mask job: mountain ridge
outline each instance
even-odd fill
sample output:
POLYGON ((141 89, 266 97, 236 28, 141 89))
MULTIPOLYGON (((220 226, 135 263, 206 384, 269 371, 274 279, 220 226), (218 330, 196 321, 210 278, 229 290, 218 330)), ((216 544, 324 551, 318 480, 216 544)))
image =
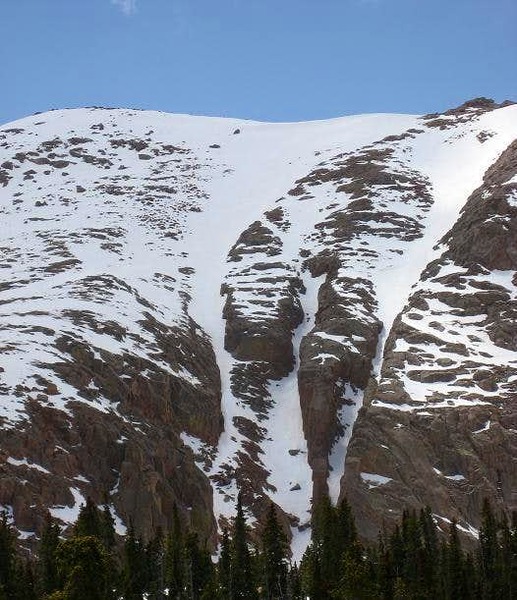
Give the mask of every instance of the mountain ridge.
MULTIPOLYGON (((107 493, 122 526, 131 516, 144 534, 167 524, 174 502, 191 525, 215 541, 216 518, 231 518, 238 487, 251 514, 260 519, 270 498, 280 507, 293 534, 293 551, 299 556, 308 538, 311 501, 329 492, 334 501, 345 493, 369 518, 381 504, 380 517, 389 520, 413 484, 406 483, 416 471, 410 456, 399 452, 388 474, 370 419, 389 420, 390 407, 375 405, 371 386, 381 389, 401 328, 401 315, 414 296, 411 288, 449 242, 443 237, 453 228, 453 271, 466 255, 460 211, 470 196, 473 215, 484 198, 475 201, 475 189, 496 189, 511 224, 515 171, 511 146, 517 130, 517 109, 477 99, 439 116, 365 115, 304 124, 274 124, 118 110, 82 109, 46 113, 0 127, 0 205, 4 222, 0 320, 4 341, 0 355, 3 420, 0 445, 3 452, 0 498, 27 539, 41 529, 46 506, 63 518, 89 494, 100 502, 107 493), (404 493, 394 490, 388 507, 381 498, 406 468, 404 493)), ((438 487, 436 511, 461 519, 465 529, 474 528, 474 509, 448 490, 458 473, 446 473, 438 487)), ((514 506, 515 482, 510 471, 501 499, 492 465, 485 476, 490 485, 475 484, 508 508, 514 506)), ((496 233, 507 247, 503 220, 478 234, 480 248, 496 233)), ((504 408, 507 431, 513 429, 514 409, 504 408)), ((503 310, 505 298, 480 305, 503 310)), ((511 430, 498 443, 513 445, 511 430)), ((401 444, 387 435, 387 447, 401 444)), ((424 399, 425 410, 439 410, 424 399)), ((456 407, 440 409, 453 415, 456 407)), ((501 265, 512 271, 512 261, 501 265)))

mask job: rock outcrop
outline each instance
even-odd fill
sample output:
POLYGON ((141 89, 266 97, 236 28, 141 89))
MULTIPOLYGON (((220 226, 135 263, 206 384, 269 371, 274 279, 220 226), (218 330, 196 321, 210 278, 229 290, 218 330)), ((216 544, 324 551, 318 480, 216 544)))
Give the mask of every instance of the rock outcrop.
POLYGON ((475 532, 480 522, 479 507, 485 497, 503 510, 515 510, 517 506, 517 482, 515 469, 517 408, 516 398, 517 362, 517 290, 515 274, 517 270, 517 142, 513 142, 487 171, 482 184, 468 199, 459 218, 441 242, 442 255, 429 264, 390 333, 379 378, 370 382, 349 449, 341 491, 356 507, 363 532, 372 537, 380 525, 396 521, 405 506, 417 507, 428 504, 442 521, 453 516, 466 533, 475 532))
POLYGON ((308 538, 313 502, 328 494, 334 502, 346 494, 356 514, 361 535, 375 538, 379 528, 397 520, 403 507, 430 504, 440 523, 456 516, 466 535, 475 535, 481 499, 487 495, 503 509, 516 508, 515 456, 517 358, 517 107, 480 98, 439 115, 368 115, 304 124, 265 124, 121 110, 87 109, 46 113, 0 128, 0 505, 8 511, 27 546, 38 537, 48 508, 66 530, 87 496, 112 507, 120 534, 131 518, 144 538, 169 525, 175 504, 187 524, 215 546, 218 526, 231 518, 239 489, 250 517, 259 523, 271 502, 276 503, 298 559, 308 538))

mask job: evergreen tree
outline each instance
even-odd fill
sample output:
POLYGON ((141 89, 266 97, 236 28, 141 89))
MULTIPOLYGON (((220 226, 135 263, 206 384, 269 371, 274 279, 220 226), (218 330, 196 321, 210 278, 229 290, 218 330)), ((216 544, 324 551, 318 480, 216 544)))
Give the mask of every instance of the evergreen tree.
POLYGON ((196 533, 191 532, 186 536, 185 545, 185 560, 186 588, 187 592, 186 596, 188 600, 192 600, 200 598, 213 580, 213 568, 210 555, 206 549, 201 547, 196 533))
POLYGON ((148 543, 145 548, 145 588, 148 594, 149 600, 161 600, 165 597, 163 591, 165 587, 164 564, 164 542, 162 530, 160 528, 148 543))
POLYGON ((141 600, 143 594, 146 590, 146 562, 145 549, 142 541, 136 534, 131 522, 126 535, 124 546, 122 573, 122 585, 123 595, 125 600, 141 600))
POLYGON ((403 537, 400 526, 397 524, 389 540, 389 551, 391 571, 391 576, 394 581, 401 577, 402 577, 404 571, 405 553, 403 537))
POLYGON ((248 545, 246 525, 242 504, 242 495, 239 493, 237 504, 237 513, 235 518, 231 554, 231 600, 253 600, 257 597, 255 581, 254 582, 251 557, 248 545))
POLYGON ((221 596, 224 600, 229 600, 231 597, 231 544, 228 531, 224 528, 221 540, 221 544, 220 555, 218 563, 218 579, 221 596))
POLYGON ((326 583, 326 587, 330 590, 338 584, 340 577, 340 570, 345 547, 337 524, 336 511, 332 506, 329 498, 325 497, 315 506, 313 514, 313 533, 312 538, 314 546, 318 556, 318 569, 320 570, 322 580, 326 583))
POLYGON ((29 561, 20 564, 19 575, 19 597, 25 600, 38 600, 39 596, 38 591, 37 593, 33 564, 29 561))
POLYGON ((39 549, 38 573, 41 591, 45 594, 49 594, 59 589, 60 585, 57 568, 56 555, 60 540, 60 528, 47 512, 45 524, 40 540, 39 549))
POLYGON ((108 554, 99 539, 93 536, 74 536, 73 538, 60 542, 57 552, 57 564, 60 577, 64 585, 62 591, 64 600, 112 600, 112 585, 108 554))
POLYGON ((507 597, 512 599, 517 597, 517 512, 513 512, 511 522, 505 542, 503 561, 505 566, 506 578, 505 576, 507 592, 506 590, 507 597))
POLYGON ((473 600, 479 598, 479 577, 473 557, 471 554, 464 554, 464 558, 463 562, 464 566, 464 598, 471 599, 473 600))
POLYGON ((103 542, 103 522, 101 512, 91 498, 92 497, 87 496, 86 504, 81 506, 77 520, 74 527, 74 535, 78 537, 94 536, 103 542))
POLYGON ((65 597, 65 592, 61 591, 56 591, 49 596, 45 596, 43 600, 67 600, 66 595, 65 597))
POLYGON ((104 505, 103 509, 99 516, 100 522, 100 532, 102 541, 108 551, 112 550, 115 544, 115 521, 108 503, 107 500, 104 505))
POLYGON ((392 600, 393 596, 393 589, 394 579, 392 574, 393 572, 393 567, 391 555, 389 549, 389 542, 387 541, 386 534, 384 533, 379 536, 375 550, 375 558, 373 558, 376 570, 375 578, 379 586, 383 591, 383 598, 386 600, 392 600))
POLYGON ((173 508, 172 525, 172 529, 168 534, 166 539, 165 558, 165 581, 166 589, 168 589, 169 597, 173 599, 181 598, 184 588, 184 549, 183 534, 177 506, 175 504, 173 508))
POLYGON ((288 574, 288 585, 287 600, 302 600, 302 592, 301 579, 299 571, 296 564, 292 564, 290 568, 288 574))
POLYGON ((330 600, 331 597, 328 590, 328 583, 324 580, 320 563, 319 554, 317 549, 312 542, 304 554, 301 563, 300 572, 302 592, 304 597, 308 597, 312 600, 330 600))
POLYGON ((7 513, 3 510, 0 514, 0 600, 4 596, 7 600, 11 600, 18 597, 17 590, 17 557, 15 535, 9 522, 7 513))
MULTIPOLYGON (((313 538, 303 557, 300 567, 289 567, 287 542, 278 521, 274 505, 270 506, 260 541, 260 551, 250 551, 242 502, 239 494, 232 539, 225 530, 222 535, 220 556, 216 571, 206 547, 194 532, 183 534, 177 509, 173 513, 171 530, 165 542, 160 531, 145 546, 130 524, 117 564, 121 564, 121 579, 118 586, 117 600, 259 600, 360 600, 516 600, 517 592, 517 515, 510 522, 504 515, 496 518, 488 502, 484 503, 476 561, 462 549, 457 524, 452 521, 447 539, 439 542, 437 529, 430 509, 426 508, 417 513, 405 511, 400 522, 391 535, 381 535, 377 544, 363 547, 359 544, 352 513, 346 502, 335 508, 326 500, 315 512, 313 538)), ((61 542, 59 528, 49 515, 41 537, 38 562, 34 565, 20 559, 16 546, 16 538, 5 513, 0 516, 0 600, 114 600, 113 572, 115 563, 109 551, 113 519, 109 510, 100 510, 89 500, 82 509, 70 539, 61 542), (35 591, 35 572, 38 585, 35 591)))
POLYGON ((484 594, 487 596, 496 592, 502 600, 512 599, 517 596, 517 539, 515 527, 516 514, 512 514, 512 524, 508 523, 508 519, 504 513, 496 524, 497 531, 495 537, 490 535, 490 530, 494 525, 491 513, 487 505, 480 533, 481 560, 483 564, 483 574, 486 574, 486 563, 490 561, 490 552, 493 556, 492 576, 483 581, 484 594))
POLYGON ((489 501, 485 498, 482 508, 482 521, 479 534, 479 558, 481 573, 483 594, 483 598, 487 600, 501 597, 501 591, 500 587, 502 574, 501 570, 498 534, 499 525, 491 508, 489 501))
POLYGON ((393 600, 413 600, 411 593, 408 588, 408 586, 404 579, 399 576, 395 581, 393 595, 393 600))
POLYGON ((451 600, 468 600, 468 588, 466 585, 465 568, 464 563, 465 559, 461 547, 459 539, 456 521, 453 520, 450 527, 449 536, 446 553, 446 583, 447 597, 451 600))
POLYGON ((421 536, 421 555, 422 581, 423 589, 426 593, 423 597, 433 600, 439 600, 438 591, 438 569, 437 558, 439 555, 439 546, 436 525, 434 521, 430 507, 428 506, 420 511, 419 521, 421 536))
POLYGON ((341 600, 375 600, 379 598, 379 590, 372 561, 365 557, 362 559, 357 549, 351 549, 345 553, 342 565, 342 577, 341 581, 333 592, 331 597, 341 600))
POLYGON ((288 561, 287 557, 288 547, 286 537, 277 519, 275 506, 271 503, 261 540, 262 550, 261 562, 263 566, 263 584, 264 592, 263 597, 269 599, 285 598, 287 593, 287 571, 288 561))
POLYGON ((339 505, 337 509, 337 534, 339 538, 339 550, 346 551, 353 547, 357 541, 357 532, 355 522, 351 508, 346 498, 344 498, 339 505))
POLYGON ((401 529, 403 554, 402 552, 402 576, 409 592, 414 596, 419 586, 419 563, 418 565, 419 555, 420 543, 418 526, 416 516, 414 511, 410 512, 404 510, 402 518, 402 525, 401 529))

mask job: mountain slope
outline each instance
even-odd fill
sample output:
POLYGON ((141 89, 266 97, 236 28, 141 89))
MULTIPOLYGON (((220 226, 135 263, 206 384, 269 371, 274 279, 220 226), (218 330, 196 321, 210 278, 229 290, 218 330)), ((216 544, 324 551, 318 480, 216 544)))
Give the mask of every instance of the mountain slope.
MULTIPOLYGON (((307 539, 312 497, 350 495, 364 535, 376 535, 365 524, 379 507, 386 518, 406 500, 416 505, 425 500, 425 486, 436 486, 436 509, 443 518, 458 517, 475 527, 475 504, 448 490, 459 482, 455 460, 438 456, 430 422, 498 422, 503 430, 500 446, 514 456, 515 411, 511 408, 515 358, 513 325, 514 219, 516 108, 478 100, 439 116, 372 115, 301 124, 267 124, 123 110, 82 109, 34 116, 0 128, 0 213, 2 217, 0 308, 1 469, 0 503, 9 509, 26 538, 40 530, 46 506, 66 524, 87 494, 114 507, 121 532, 131 516, 144 534, 168 525, 174 502, 191 525, 215 540, 216 519, 231 517, 238 487, 252 515, 260 519, 270 498, 283 510, 294 534, 293 549, 298 556, 307 539), (434 320, 443 328, 462 328, 458 344, 435 331, 434 320), (485 383, 455 385, 466 377, 485 383), (423 455, 429 477, 421 476, 423 455)), ((487 469, 485 486, 461 465, 461 474, 480 494, 489 493, 507 507, 514 506, 515 480, 508 478, 503 496, 481 445, 475 466, 487 469)), ((457 455, 473 430, 463 427, 453 434, 441 432, 451 458, 457 455)))

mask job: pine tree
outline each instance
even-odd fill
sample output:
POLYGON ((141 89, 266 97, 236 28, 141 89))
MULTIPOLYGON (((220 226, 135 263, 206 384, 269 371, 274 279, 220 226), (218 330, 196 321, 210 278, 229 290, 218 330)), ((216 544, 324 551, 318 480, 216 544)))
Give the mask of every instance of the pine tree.
POLYGON ((288 574, 288 583, 287 600, 302 600, 302 592, 301 579, 299 571, 296 564, 290 566, 288 574))
POLYGON ((509 523, 507 517, 503 515, 498 526, 499 530, 499 538, 497 562, 497 570, 499 581, 498 593, 500 594, 501 600, 510 600, 517 596, 517 539, 515 526, 516 524, 516 514, 512 514, 512 524, 509 523))
POLYGON ((501 568, 498 535, 499 525, 491 508, 489 501, 486 498, 483 503, 482 512, 482 521, 479 534, 479 548, 480 552, 479 557, 482 581, 483 593, 483 598, 489 599, 501 597, 501 591, 500 587, 501 579, 501 568))
POLYGON ((0 514, 0 599, 4 595, 7 600, 17 598, 17 558, 15 537, 6 512, 2 511, 0 514))
POLYGON ((172 529, 168 534, 166 539, 165 558, 165 585, 169 592, 169 597, 173 599, 180 598, 183 592, 185 575, 184 570, 184 549, 183 534, 178 510, 175 504, 173 508, 172 525, 172 529))
POLYGON ((405 551, 403 538, 400 526, 397 524, 389 540, 389 549, 391 569, 392 570, 391 575, 395 580, 403 575, 405 559, 405 551))
POLYGON ((125 538, 124 547, 122 573, 122 589, 125 600, 141 600, 142 596, 145 591, 146 575, 146 561, 144 545, 142 541, 136 534, 131 522, 125 538))
POLYGON ((312 600, 330 600, 330 596, 327 583, 323 578, 318 551, 312 542, 311 542, 302 559, 300 569, 301 584, 303 595, 308 597, 312 600))
POLYGON ((318 567, 321 572, 321 576, 327 587, 330 590, 338 584, 340 577, 340 568, 345 547, 340 535, 340 531, 338 525, 336 511, 332 506, 329 498, 325 496, 315 507, 313 513, 313 543, 318 555, 318 567))
POLYGON ((20 599, 27 600, 38 600, 39 595, 36 589, 36 585, 33 564, 29 561, 24 562, 19 562, 19 581, 18 586, 20 599))
POLYGON ((344 551, 354 546, 357 541, 357 532, 355 522, 351 508, 346 498, 344 498, 339 505, 337 509, 337 515, 338 535, 340 540, 339 545, 339 549, 344 551))
POLYGON ((74 535, 78 537, 94 536, 103 542, 103 532, 101 512, 91 498, 92 497, 87 496, 86 504, 81 506, 77 520, 74 527, 74 535))
POLYGON ((188 599, 197 599, 201 597, 210 584, 213 578, 213 568, 209 552, 204 548, 201 547, 196 533, 191 532, 186 536, 185 545, 185 565, 187 596, 188 599))
POLYGON ((468 597, 468 591, 466 584, 464 558, 459 539, 456 521, 453 520, 450 527, 446 556, 447 597, 451 600, 466 600, 468 597))
POLYGON ((39 556, 38 567, 38 572, 41 590, 45 594, 49 594, 59 589, 60 585, 57 568, 56 555, 60 540, 60 528, 47 512, 45 524, 40 540, 38 556, 39 556))
POLYGON ((262 549, 261 562, 263 566, 263 584, 265 592, 263 596, 269 600, 279 598, 285 598, 287 591, 287 568, 288 562, 287 555, 288 549, 286 537, 277 519, 276 512, 274 505, 271 502, 261 541, 262 549))
POLYGON ((160 528, 148 543, 145 548, 145 588, 148 594, 149 600, 160 600, 164 598, 163 591, 165 587, 164 566, 164 542, 162 530, 160 528))
POLYGON ((253 600, 257 597, 255 581, 253 575, 251 556, 248 546, 246 527, 246 523, 242 506, 242 496, 239 492, 237 503, 237 511, 234 524, 234 528, 232 541, 231 562, 231 600, 253 600))
POLYGON ((64 584, 62 591, 65 600, 112 600, 112 584, 110 575, 108 554, 99 539, 93 536, 75 536, 70 539, 60 542, 57 552, 57 564, 60 577, 64 584))
POLYGON ((340 582, 333 592, 331 597, 339 600, 375 600, 380 597, 378 587, 372 562, 365 557, 363 559, 356 550, 351 549, 345 553, 342 565, 342 577, 340 582))
POLYGON ((385 600, 392 600, 393 594, 393 583, 394 579, 393 574, 393 563, 389 548, 389 543, 385 532, 379 536, 376 547, 376 557, 375 561, 376 565, 376 580, 383 591, 385 600))
POLYGON ((108 551, 112 550, 115 544, 115 521, 108 503, 106 502, 104 505, 103 509, 99 516, 100 524, 100 533, 102 541, 108 551))
POLYGON ((407 588, 412 596, 415 600, 426 600, 428 597, 428 590, 425 584, 426 558, 426 549, 421 524, 421 519, 416 515, 415 511, 404 511, 402 521, 402 536, 404 552, 404 561, 402 574, 407 588))
POLYGON ((505 553, 504 561, 507 566, 507 576, 508 598, 517 598, 517 512, 512 512, 511 524, 509 530, 509 535, 505 553))
POLYGON ((421 557, 422 581, 423 589, 426 593, 421 595, 430 600, 438 600, 438 571, 437 558, 439 555, 439 547, 436 527, 430 507, 427 506, 420 511, 419 521, 422 545, 421 546, 421 557))
POLYGON ((227 529, 224 529, 222 534, 221 543, 220 555, 218 563, 218 574, 219 588, 221 592, 221 595, 224 600, 229 600, 231 597, 231 544, 227 529))
POLYGON ((393 595, 393 600, 413 600, 411 593, 408 588, 408 586, 404 579, 399 576, 395 581, 393 595))

